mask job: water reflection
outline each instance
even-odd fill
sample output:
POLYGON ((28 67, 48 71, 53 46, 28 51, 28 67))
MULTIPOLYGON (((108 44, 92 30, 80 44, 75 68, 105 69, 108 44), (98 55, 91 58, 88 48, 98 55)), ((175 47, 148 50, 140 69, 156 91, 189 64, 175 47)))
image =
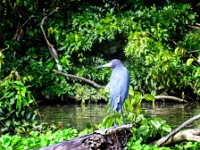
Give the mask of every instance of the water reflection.
MULTIPOLYGON (((155 107, 154 105, 153 107, 151 103, 143 103, 143 105, 142 109, 146 111, 145 112, 144 114, 149 115, 153 117, 158 117, 163 119, 166 120, 169 125, 173 128, 175 128, 190 118, 196 115, 200 114, 200 107, 199 103, 186 103, 182 104, 178 103, 172 103, 159 102, 155 103, 155 107)), ((200 121, 195 121, 195 122, 190 125, 192 126, 198 126, 200 122, 200 121)))
POLYGON ((87 122, 96 123, 100 123, 107 113, 105 109, 105 105, 99 104, 89 104, 87 105, 82 105, 84 106, 78 105, 74 105, 54 106, 43 106, 39 107, 40 115, 41 113, 42 122, 53 123, 57 124, 58 122, 61 123, 62 123, 63 127, 70 127, 75 128, 79 130, 81 130, 85 128, 87 122))
MULTIPOLYGON (((101 104, 88 104, 84 106, 79 105, 75 105, 53 106, 43 106, 39 107, 39 110, 41 114, 42 120, 44 122, 57 124, 58 122, 62 124, 64 128, 70 127, 77 128, 75 129, 81 130, 85 128, 87 122, 97 123, 97 124, 101 122, 102 120, 107 114, 105 107, 107 105, 101 104)), ((142 105, 142 113, 149 116, 162 118, 162 119, 166 120, 168 124, 174 128, 178 126, 188 119, 196 115, 200 114, 200 105, 197 103, 190 103, 186 104, 174 103, 156 102, 154 106, 153 107, 152 103, 143 102, 142 105)), ((196 121, 191 125, 194 126, 198 126, 200 123, 200 121, 196 121)))

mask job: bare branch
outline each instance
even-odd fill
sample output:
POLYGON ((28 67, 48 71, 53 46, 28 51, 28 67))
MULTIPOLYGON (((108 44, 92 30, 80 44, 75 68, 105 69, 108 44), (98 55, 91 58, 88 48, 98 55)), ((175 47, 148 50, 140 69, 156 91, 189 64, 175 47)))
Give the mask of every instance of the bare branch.
POLYGON ((44 30, 43 25, 46 19, 55 12, 57 12, 59 8, 57 6, 56 9, 55 9, 42 19, 40 26, 41 29, 45 40, 47 44, 52 57, 54 58, 57 64, 58 70, 61 70, 61 66, 59 65, 59 61, 56 49, 55 49, 51 43, 49 41, 44 30))
POLYGON ((20 23, 18 24, 14 37, 11 39, 16 40, 19 35, 20 30, 28 23, 29 19, 27 19, 20 27, 20 23))
POLYGON ((77 76, 70 74, 65 73, 60 71, 54 70, 53 70, 56 74, 60 74, 60 75, 72 78, 84 81, 84 82, 88 83, 97 88, 105 88, 105 86, 100 85, 91 80, 87 79, 86 78, 77 76))
POLYGON ((186 25, 190 28, 200 30, 200 27, 198 26, 186 25))
MULTIPOLYGON (((153 97, 158 100, 159 99, 164 99, 173 100, 179 102, 188 102, 186 100, 173 96, 159 95, 153 97)), ((143 99, 145 99, 144 96, 143 99)))
POLYGON ((197 115, 193 117, 186 121, 177 128, 175 129, 165 137, 158 141, 157 144, 159 146, 161 146, 165 143, 171 138, 169 137, 172 137, 181 130, 187 126, 194 121, 198 120, 199 118, 200 120, 200 115, 197 115))

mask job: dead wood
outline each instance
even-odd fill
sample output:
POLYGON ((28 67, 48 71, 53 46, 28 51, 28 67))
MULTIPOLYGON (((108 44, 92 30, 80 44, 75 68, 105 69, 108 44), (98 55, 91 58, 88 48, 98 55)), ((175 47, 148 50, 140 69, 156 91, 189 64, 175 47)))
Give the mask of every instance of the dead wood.
POLYGON ((60 71, 54 70, 53 70, 56 74, 60 74, 60 75, 72 78, 84 81, 84 82, 88 83, 97 88, 105 88, 105 86, 100 85, 93 81, 85 78, 83 77, 81 77, 70 74, 65 73, 60 71))
MULTIPOLYGON (((158 146, 162 146, 164 143, 169 142, 167 141, 181 130, 187 126, 194 121, 200 119, 200 115, 197 115, 193 117, 186 121, 177 128, 175 129, 166 136, 157 141, 156 143, 158 146)), ((188 138, 186 139, 191 139, 191 136, 192 138, 194 132, 190 132, 190 133, 188 137, 186 135, 185 138, 187 137, 188 138)), ((183 138, 185 134, 183 131, 182 134, 180 133, 182 135, 178 135, 178 138, 179 136, 183 138)), ((196 139, 195 137, 194 139, 196 139)), ((173 141, 173 138, 172 139, 173 141)))
MULTIPOLYGON (((153 97, 157 100, 164 99, 175 101, 178 102, 188 102, 186 100, 173 96, 159 95, 153 97)), ((145 99, 144 95, 142 98, 143 99, 145 99)))
POLYGON ((191 27, 189 28, 200 30, 200 23, 195 23, 195 25, 188 25, 188 27, 191 27))
MULTIPOLYGON (((162 144, 163 146, 175 144, 175 143, 185 141, 189 141, 200 142, 200 129, 186 129, 186 130, 176 133, 174 136, 169 138, 166 142, 162 144)), ((160 145, 160 143, 165 137, 156 142, 156 145, 160 145)))
POLYGON ((129 137, 130 139, 131 135, 130 129, 134 126, 131 124, 126 124, 128 125, 116 126, 118 127, 113 127, 106 129, 95 131, 94 133, 79 137, 76 138, 72 140, 68 140, 58 144, 46 147, 39 149, 40 150, 88 150, 92 149, 97 150, 114 150, 112 149, 119 150, 124 149, 125 146, 128 139, 129 137))
POLYGON ((53 57, 57 64, 58 70, 61 70, 61 67, 59 63, 58 55, 56 50, 53 46, 49 41, 44 30, 43 25, 46 19, 55 12, 57 12, 59 8, 58 7, 55 9, 42 19, 40 26, 41 29, 45 40, 48 46, 51 56, 53 57))

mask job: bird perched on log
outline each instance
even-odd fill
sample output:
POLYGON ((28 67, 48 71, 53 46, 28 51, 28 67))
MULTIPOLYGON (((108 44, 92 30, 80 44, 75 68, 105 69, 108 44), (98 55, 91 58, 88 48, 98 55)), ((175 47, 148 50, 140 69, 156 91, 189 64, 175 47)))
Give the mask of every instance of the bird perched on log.
POLYGON ((114 109, 114 125, 116 125, 116 118, 115 113, 119 111, 120 109, 122 115, 123 123, 125 124, 122 108, 122 106, 124 102, 128 96, 129 87, 130 83, 130 79, 129 72, 127 69, 120 60, 116 59, 113 59, 108 63, 97 67, 97 69, 104 68, 102 67, 107 67, 112 68, 112 72, 111 74, 110 81, 108 84, 108 85, 110 89, 110 109, 114 109))

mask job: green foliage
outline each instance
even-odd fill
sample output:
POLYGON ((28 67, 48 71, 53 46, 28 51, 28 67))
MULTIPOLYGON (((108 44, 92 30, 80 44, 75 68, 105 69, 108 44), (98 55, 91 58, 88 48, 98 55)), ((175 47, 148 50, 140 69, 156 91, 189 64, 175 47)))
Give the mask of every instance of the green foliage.
MULTIPOLYGON (((23 124, 24 126, 28 121, 29 123, 34 122, 34 121, 37 115, 38 114, 36 108, 35 110, 36 102, 30 91, 28 89, 21 81, 16 81, 8 80, 9 79, 2 81, 0 85, 0 119, 1 129, 1 133, 10 132, 17 132, 18 128, 23 128, 23 124)), ((13 73, 11 73, 10 76, 13 76, 13 73)))
POLYGON ((176 144, 174 149, 177 150, 188 150, 189 149, 194 150, 198 150, 200 148, 200 144, 197 142, 186 142, 182 144, 179 144, 181 145, 176 144))
POLYGON ((170 148, 166 147, 159 147, 155 145, 152 145, 142 144, 142 140, 140 140, 140 139, 135 141, 135 139, 134 141, 132 137, 128 142, 126 146, 126 149, 129 150, 137 150, 135 149, 140 150, 170 150, 170 148))
POLYGON ((8 134, 1 136, 0 141, 0 149, 15 150, 27 150, 36 149, 50 145, 52 145, 63 141, 66 140, 74 138, 77 136, 77 130, 71 128, 67 128, 69 129, 59 130, 53 132, 50 130, 45 133, 42 133, 38 131, 32 131, 30 132, 28 137, 24 137, 20 135, 17 135, 11 136, 8 134))
POLYGON ((198 96, 200 92, 200 77, 200 65, 199 67, 200 61, 200 53, 199 48, 200 42, 199 38, 200 34, 200 31, 190 31, 184 38, 184 40, 179 42, 179 51, 182 51, 182 53, 179 52, 179 54, 184 62, 184 68, 182 68, 182 71, 184 75, 181 81, 181 82, 185 87, 189 87, 193 89, 194 93, 195 92, 198 96))
POLYGON ((64 72, 88 78, 104 85, 108 82, 110 71, 105 69, 100 71, 96 71, 95 67, 113 58, 119 58, 123 60, 130 71, 133 89, 142 92, 143 95, 149 93, 153 95, 160 94, 170 94, 172 95, 184 93, 189 95, 188 90, 191 97, 199 96, 199 67, 197 66, 199 59, 198 47, 199 43, 199 33, 191 32, 187 25, 195 23, 198 18, 196 11, 199 5, 193 1, 173 1, 173 3, 169 1, 158 2, 154 5, 152 2, 134 1, 107 1, 103 0, 98 2, 78 0, 80 1, 69 0, 68 3, 62 0, 58 2, 54 0, 49 3, 37 2, 33 2, 29 0, 24 1, 20 0, 11 2, 7 0, 0 2, 0 9, 2 16, 2 23, 0 26, 1 33, 0 40, 0 48, 4 49, 6 44, 9 46, 6 51, 0 52, 0 66, 2 62, 4 58, 4 67, 0 73, 0 78, 5 78, 10 70, 16 69, 21 76, 31 76, 32 80, 29 82, 31 86, 31 90, 34 96, 39 99, 53 99, 57 98, 64 99, 66 96, 80 100, 86 100, 95 101, 101 99, 105 99, 105 95, 99 94, 98 90, 94 89, 82 82, 54 74, 51 70, 56 68, 56 64, 51 56, 47 46, 44 42, 44 38, 39 25, 43 17, 51 12, 56 7, 60 7, 57 12, 48 17, 44 25, 48 39, 58 51, 59 60, 64 72), (195 52, 189 52, 189 51, 198 50, 195 52))
MULTIPOLYGON (((15 132, 29 132, 30 130, 23 128, 31 125, 37 114, 34 108, 36 104, 35 96, 38 99, 50 99, 70 97, 84 101, 88 100, 95 101, 108 98, 104 91, 95 89, 83 82, 57 75, 52 72, 56 65, 46 45, 39 25, 43 17, 51 12, 55 7, 59 7, 59 11, 48 17, 44 25, 49 40, 58 51, 59 60, 64 72, 88 78, 102 84, 107 85, 111 70, 105 69, 97 71, 95 67, 108 61, 113 58, 119 58, 123 60, 130 71, 132 88, 130 88, 130 94, 129 98, 124 105, 124 109, 130 113, 125 113, 127 123, 137 122, 136 126, 133 132, 136 136, 131 139, 130 145, 138 147, 135 149, 157 149, 156 146, 151 147, 142 143, 158 136, 162 136, 169 131, 169 127, 164 120, 148 118, 140 115, 141 97, 143 96, 150 101, 154 101, 155 94, 178 95, 183 98, 190 97, 196 100, 200 94, 200 69, 199 65, 200 59, 199 47, 200 41, 200 31, 191 31, 187 25, 191 25, 199 19, 197 14, 199 7, 199 2, 191 1, 164 1, 155 3, 135 0, 133 1, 107 1, 103 0, 97 2, 81 0, 77 1, 71 0, 67 2, 54 0, 49 3, 45 3, 41 1, 20 0, 14 1, 5 0, 0 2, 1 23, 0 26, 0 95, 0 118, 1 128, 3 133, 10 131, 15 132), (142 132, 144 128, 146 132, 142 132)), ((113 125, 113 115, 108 115, 103 121, 101 125, 89 124, 84 132, 90 132, 97 128, 109 127, 113 125)), ((9 149, 13 146, 11 140, 15 146, 19 139, 18 135, 12 139, 9 135, 5 135, 5 137, 1 137, 2 144, 4 149, 9 149)), ((47 140, 42 144, 31 145, 29 140, 28 145, 33 148, 50 144, 47 140)), ((117 123, 122 124, 121 116, 117 113, 117 123)), ((35 139, 40 134, 36 132, 32 132, 35 139)), ((185 149, 195 145, 186 143, 185 149)), ((50 137, 53 133, 46 135, 50 137)), ((23 145, 19 145, 24 149, 23 145)))
POLYGON ((134 134, 136 139, 140 138, 141 139, 145 142, 147 142, 147 140, 155 140, 155 138, 162 137, 167 133, 171 131, 171 127, 167 124, 165 123, 167 122, 159 118, 153 119, 154 118, 148 119, 141 115, 139 115, 136 119, 136 124, 138 125, 137 129, 133 130, 133 136, 134 134))
MULTIPOLYGON (((138 22, 139 29, 131 31, 128 38, 128 42, 125 48, 125 54, 129 57, 134 58, 134 61, 130 62, 135 64, 130 67, 132 77, 131 81, 134 86, 134 90, 139 90, 143 93, 151 93, 152 95, 161 94, 174 94, 177 90, 188 92, 184 90, 182 79, 184 74, 183 71, 184 64, 180 55, 175 51, 175 54, 169 42, 169 41, 176 36, 178 36, 177 33, 185 32, 187 29, 183 26, 189 22, 194 22, 195 17, 196 13, 189 15, 185 18, 185 14, 190 14, 191 10, 191 5, 169 5, 158 11, 154 5, 151 9, 146 9, 143 11, 137 11, 137 17, 133 19, 138 22), (177 18, 178 16, 184 17, 181 21, 177 18)), ((192 63, 190 58, 188 63, 192 63)), ((190 84, 183 83, 187 86, 190 84)))

